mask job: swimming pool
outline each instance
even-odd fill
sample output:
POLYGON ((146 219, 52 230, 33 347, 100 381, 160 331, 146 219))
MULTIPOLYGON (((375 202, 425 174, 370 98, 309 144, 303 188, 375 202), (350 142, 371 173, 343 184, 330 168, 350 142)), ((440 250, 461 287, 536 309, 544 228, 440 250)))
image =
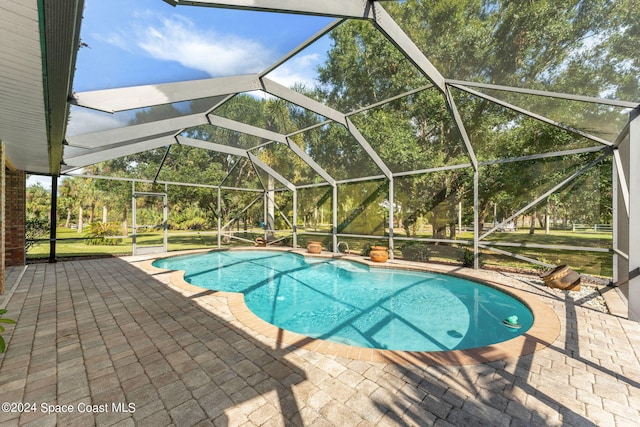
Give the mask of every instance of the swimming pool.
POLYGON ((199 287, 222 291, 243 293, 248 308, 262 319, 278 327, 312 337, 360 347, 413 351, 435 351, 467 349, 503 342, 526 332, 533 323, 533 314, 522 302, 493 288, 471 281, 442 274, 382 268, 371 268, 360 263, 337 259, 306 257, 286 252, 263 250, 233 250, 159 259, 152 264, 156 267, 173 270, 185 270, 185 281, 199 287), (519 328, 508 327, 503 321, 513 315, 517 316, 519 328))

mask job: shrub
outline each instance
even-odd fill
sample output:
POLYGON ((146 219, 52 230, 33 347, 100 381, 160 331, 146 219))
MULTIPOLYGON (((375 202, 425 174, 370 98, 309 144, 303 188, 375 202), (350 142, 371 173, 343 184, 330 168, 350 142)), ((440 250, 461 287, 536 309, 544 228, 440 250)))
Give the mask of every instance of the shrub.
POLYGON ((372 245, 367 243, 367 244, 364 245, 362 250, 361 253, 362 256, 369 256, 371 249, 372 245))
POLYGON ((120 224, 116 222, 109 222, 105 223, 99 222, 94 222, 89 225, 87 235, 88 239, 84 240, 87 245, 109 245, 114 246, 122 243, 123 238, 114 238, 109 236, 119 236, 122 232, 120 224))
POLYGON ((404 245, 401 249, 402 254, 404 259, 410 261, 415 261, 424 262, 428 261, 429 257, 429 245, 422 243, 411 243, 404 245))
POLYGON ((292 236, 288 236, 281 240, 280 243, 281 245, 291 247, 293 246, 293 238, 292 236))
POLYGON ((203 218, 201 218, 197 217, 199 218, 194 218, 187 220, 183 223, 184 228, 188 229, 189 230, 203 230, 207 228, 207 221, 203 218))
MULTIPOLYGON (((475 259, 474 256, 474 252, 471 250, 464 248, 460 256, 459 261, 462 263, 463 267, 473 268, 475 259)), ((479 257, 479 265, 482 266, 482 261, 479 257)))
MULTIPOLYGON (((15 320, 3 318, 1 317, 8 311, 5 309, 0 309, 0 323, 11 324, 16 324, 15 320)), ((6 349, 6 343, 3 337, 0 334, 0 353, 4 353, 6 349)), ((5 328, 1 325, 0 326, 0 333, 4 332, 5 328)))
POLYGON ((47 220, 33 217, 29 218, 28 216, 25 223, 25 251, 28 252, 31 247, 36 243, 35 240, 44 238, 48 237, 49 233, 49 225, 47 220))

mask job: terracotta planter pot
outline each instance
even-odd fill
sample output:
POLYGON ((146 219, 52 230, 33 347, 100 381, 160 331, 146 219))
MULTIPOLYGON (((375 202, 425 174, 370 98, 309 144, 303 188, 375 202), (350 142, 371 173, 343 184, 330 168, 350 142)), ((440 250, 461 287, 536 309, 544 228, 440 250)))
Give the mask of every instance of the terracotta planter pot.
POLYGON ((580 274, 572 270, 566 265, 561 265, 544 273, 540 276, 545 284, 549 287, 567 290, 580 290, 580 280, 581 282, 580 274))
POLYGON ((320 242, 316 241, 309 241, 307 245, 307 249, 308 253, 316 254, 320 254, 322 250, 322 245, 320 242))
POLYGON ((382 263, 387 261, 389 257, 387 248, 385 247, 378 246, 374 246, 371 248, 370 255, 371 261, 376 262, 382 263))

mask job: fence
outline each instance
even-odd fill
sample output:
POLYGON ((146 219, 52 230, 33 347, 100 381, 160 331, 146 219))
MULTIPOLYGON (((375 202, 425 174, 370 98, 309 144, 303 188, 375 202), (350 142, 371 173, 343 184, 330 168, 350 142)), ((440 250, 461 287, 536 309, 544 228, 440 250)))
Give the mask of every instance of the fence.
POLYGON ((605 232, 613 232, 613 226, 610 224, 572 224, 572 231, 584 231, 605 232))

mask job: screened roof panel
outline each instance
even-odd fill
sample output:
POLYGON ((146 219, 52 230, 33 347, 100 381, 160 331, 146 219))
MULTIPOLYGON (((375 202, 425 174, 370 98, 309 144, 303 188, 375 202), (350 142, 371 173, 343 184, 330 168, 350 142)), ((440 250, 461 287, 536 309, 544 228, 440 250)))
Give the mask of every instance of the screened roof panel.
POLYGON ((301 185, 313 183, 321 181, 320 176, 304 161, 291 150, 288 146, 278 143, 272 143, 251 151, 251 153, 257 156, 259 160, 263 162, 274 170, 290 182, 296 185, 301 185))
POLYGON ((328 120, 326 118, 314 112, 292 103, 261 91, 257 91, 251 94, 240 94, 233 97, 228 100, 213 112, 217 116, 285 135, 328 120))
POLYGON ((335 179, 338 180, 380 175, 382 172, 356 139, 347 130, 344 126, 334 123, 329 123, 322 126, 301 133, 302 138, 295 138, 291 140, 297 144, 324 170, 335 179))
POLYGON ((226 175, 225 170, 230 167, 229 164, 235 162, 237 157, 201 148, 187 146, 178 144, 174 144, 170 148, 168 153, 158 170, 157 181, 180 182, 192 184, 218 185, 226 175))
POLYGON ((484 99, 456 89, 452 89, 456 104, 478 160, 485 161, 526 156, 571 150, 592 148, 597 149, 605 146, 597 142, 542 121, 530 117, 484 99))
POLYGON ((413 2, 385 2, 383 6, 446 78, 593 96, 605 96, 620 100, 635 101, 640 100, 640 63, 635 59, 629 60, 629 47, 638 40, 637 13, 633 12, 633 3, 626 1, 585 3, 581 2, 438 2, 417 1, 413 2))
POLYGON ((614 106, 602 104, 582 102, 543 96, 531 95, 487 88, 478 88, 478 91, 516 106, 548 118, 562 124, 613 143, 628 121, 628 108, 614 106))
POLYGON ((146 180, 154 180, 167 150, 168 146, 161 146, 156 148, 133 154, 126 155, 102 162, 97 162, 83 169, 83 173, 94 173, 98 175, 110 177, 121 177, 146 180))
POLYGON ((463 141, 441 93, 434 89, 429 89, 393 101, 372 109, 351 116, 352 121, 389 168, 395 173, 469 163, 469 157, 463 141))
POLYGON ((283 85, 305 94, 313 96, 313 88, 318 87, 326 104, 341 111, 348 111, 364 107, 431 83, 407 58, 403 56, 391 42, 379 32, 371 22, 353 20, 345 22, 332 30, 270 72, 267 77, 283 85), (331 50, 336 43, 340 43, 343 49, 347 46, 356 50, 358 55, 336 59, 337 53, 331 50), (337 75, 342 75, 348 78, 358 78, 358 85, 333 85, 330 80, 337 75))
MULTIPOLYGON (((189 101, 180 102, 119 112, 111 113, 75 106, 71 106, 67 137, 97 132, 105 130, 175 118, 200 115, 206 112, 222 101, 226 97, 216 96, 189 101)), ((196 124, 200 123, 203 119, 193 118, 196 124)), ((187 126, 186 122, 178 126, 187 126)), ((174 130, 178 131, 182 128, 178 127, 174 130)))
POLYGON ((203 125, 187 129, 180 135, 188 137, 236 148, 245 149, 250 149, 265 143, 268 142, 267 140, 251 135, 216 126, 206 125, 203 125))
POLYGON ((254 166, 248 158, 234 158, 229 161, 229 168, 227 176, 223 180, 221 185, 225 187, 251 189, 263 189, 262 183, 256 171, 254 166))

